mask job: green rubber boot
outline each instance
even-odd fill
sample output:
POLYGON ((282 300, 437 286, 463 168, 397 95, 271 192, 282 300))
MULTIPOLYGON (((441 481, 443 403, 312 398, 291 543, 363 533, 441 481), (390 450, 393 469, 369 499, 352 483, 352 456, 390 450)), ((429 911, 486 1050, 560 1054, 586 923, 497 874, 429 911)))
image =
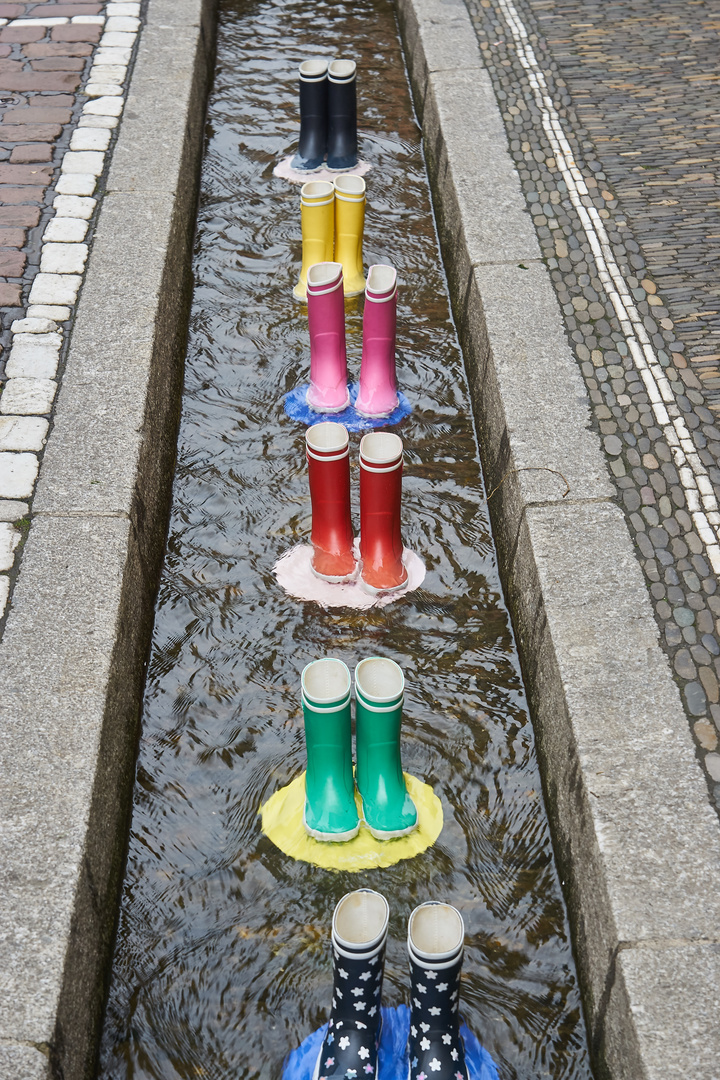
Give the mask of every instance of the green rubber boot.
POLYGON ((360 662, 355 670, 356 706, 357 787, 362 799, 364 819, 373 836, 381 840, 401 837, 413 831, 419 822, 417 810, 406 788, 401 762, 400 733, 404 695, 404 680, 402 670, 393 660, 373 656, 360 662))
POLYGON ((301 682, 307 756, 306 789, 303 823, 309 835, 320 841, 342 842, 354 838, 359 830, 359 820, 355 802, 353 777, 350 694, 350 672, 344 663, 338 659, 326 658, 309 663, 302 672, 301 682))

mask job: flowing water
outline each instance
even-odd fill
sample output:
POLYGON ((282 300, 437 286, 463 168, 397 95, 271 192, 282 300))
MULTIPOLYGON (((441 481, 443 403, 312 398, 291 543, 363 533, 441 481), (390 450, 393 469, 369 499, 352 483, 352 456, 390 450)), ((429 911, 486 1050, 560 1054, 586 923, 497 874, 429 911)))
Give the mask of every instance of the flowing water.
MULTIPOLYGON (((462 910, 467 932, 462 1004, 465 1019, 494 1057, 503 1078, 589 1078, 586 1039, 563 899, 555 867, 517 656, 497 573, 465 380, 438 253, 417 124, 413 116, 392 7, 387 1, 224 0, 220 6, 218 65, 210 106, 194 269, 195 287, 173 508, 148 673, 129 851, 101 1057, 102 1078, 281 1078, 284 1056, 326 1019, 331 985, 330 925, 334 904, 348 890, 368 885, 386 894, 392 910, 384 995, 388 1006, 407 1001, 406 923, 413 906, 428 899, 443 899, 462 910), (307 311, 290 297, 300 260, 299 189, 273 177, 273 167, 298 139, 296 65, 317 54, 358 60, 361 156, 369 161, 365 261, 396 264, 400 281, 398 364, 401 386, 415 407, 400 428, 406 450, 403 515, 404 541, 426 560, 428 574, 420 590, 383 609, 330 611, 286 597, 271 572, 276 558, 309 535, 310 511, 302 428, 285 417, 280 397, 308 377, 307 311), (377 653, 394 658, 405 671, 404 767, 431 783, 443 802, 445 826, 434 848, 393 868, 358 874, 324 871, 282 855, 260 831, 259 805, 305 767, 298 678, 306 662, 329 654, 349 664, 377 653)), ((347 301, 349 367, 357 378, 360 353, 362 298, 347 301)), ((351 438, 357 525, 357 436, 351 438)))

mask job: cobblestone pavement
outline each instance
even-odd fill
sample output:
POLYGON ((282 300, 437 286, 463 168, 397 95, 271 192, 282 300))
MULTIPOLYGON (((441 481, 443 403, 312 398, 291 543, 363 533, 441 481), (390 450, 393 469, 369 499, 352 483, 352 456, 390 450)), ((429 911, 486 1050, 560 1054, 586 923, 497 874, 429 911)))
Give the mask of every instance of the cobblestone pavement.
POLYGON ((99 3, 94 0, 35 0, 29 3, 0 3, 0 391, 0 631, 29 523, 29 507, 63 366, 64 345, 80 287, 114 134, 123 106, 123 90, 139 27, 139 2, 99 3))
POLYGON ((720 610, 718 541, 720 478, 720 191, 716 169, 720 148, 720 16, 711 3, 638 0, 600 4, 581 0, 466 0, 506 126, 510 148, 592 404, 593 416, 645 575, 664 644, 679 685, 715 806, 720 810, 720 610))

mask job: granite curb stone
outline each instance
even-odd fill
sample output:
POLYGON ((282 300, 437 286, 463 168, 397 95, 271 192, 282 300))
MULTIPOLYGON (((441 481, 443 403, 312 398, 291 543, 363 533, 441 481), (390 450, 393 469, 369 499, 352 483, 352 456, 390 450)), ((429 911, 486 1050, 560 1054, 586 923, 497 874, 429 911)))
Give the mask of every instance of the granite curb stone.
POLYGON ((525 204, 492 88, 466 8, 436 0, 399 0, 398 8, 414 96, 421 119, 441 241, 469 375, 499 556, 538 738, 538 750, 556 850, 566 890, 595 1070, 616 1080, 681 1080, 690 1065, 697 1080, 717 1080, 720 1040, 709 1006, 716 993, 668 994, 669 956, 689 975, 694 956, 701 958, 699 981, 704 988, 720 986, 720 912, 716 884, 720 870, 720 831, 706 795, 679 694, 660 646, 649 598, 621 511, 616 505, 598 435, 591 431, 589 401, 565 334, 561 315, 525 204), (467 56, 467 37, 476 46, 469 74, 449 60, 438 26, 451 25, 457 55, 467 56), (509 207, 518 207, 510 231, 513 246, 491 245, 488 222, 499 221, 509 207), (568 475, 568 495, 541 474, 515 471, 540 464, 568 475), (705 1048, 696 1058, 698 1015, 704 1018, 705 1048))
MULTIPOLYGON (((212 0, 151 0, 130 92, 134 132, 151 129, 152 166, 161 163, 170 179, 153 197, 111 193, 103 203, 54 416, 54 432, 41 467, 30 530, 0 650, 0 767, 8 781, 0 791, 0 919, 6 931, 0 940, 0 1069, 17 1069, 8 1075, 79 1080, 92 1075, 111 955, 132 790, 137 731, 154 599, 163 550, 175 449, 190 290, 190 261, 206 95, 213 69, 214 7, 212 0), (165 137, 157 108, 138 89, 155 63, 154 26, 175 27, 174 112, 165 137)), ((116 150, 122 149, 133 134, 122 125, 116 150)), ((12 454, 15 463, 26 457, 38 468, 35 455, 12 454)), ((27 492, 3 493, 17 500, 27 492)))
MULTIPOLYGON (((483 391, 488 427, 486 472, 501 486, 495 495, 509 506, 511 489, 518 488, 522 504, 608 499, 613 493, 595 433, 589 430, 589 406, 580 374, 556 318, 555 298, 543 266, 534 263, 525 268, 503 264, 475 266, 472 275, 472 290, 467 303, 480 303, 487 335, 482 345, 495 360, 486 370, 483 391), (512 455, 506 457, 504 431, 512 432, 512 455), (519 470, 508 477, 508 468, 519 470), (500 456, 491 457, 497 447, 500 456)), ((515 514, 523 513, 520 504, 515 514)))
POLYGON ((3 887, 0 893, 0 923, 7 929, 0 947, 0 1033, 22 1042, 52 1044, 56 1037, 55 1028, 65 958, 84 851, 100 733, 97 717, 104 713, 104 691, 108 682, 129 537, 129 520, 88 518, 42 518, 35 521, 26 545, 26 558, 16 591, 17 601, 4 638, 0 702, 3 735, 0 766, 6 779, 2 794, 3 887))
POLYGON ((0 1045, 0 1076, 9 1080, 43 1080, 47 1077, 48 1059, 46 1049, 13 1045, 0 1045))
MULTIPOLYGON (((173 234, 172 204, 164 197, 109 195, 105 198, 93 249, 91 270, 84 288, 84 302, 77 316, 73 334, 73 363, 66 365, 52 437, 46 450, 33 506, 35 514, 85 513, 102 514, 122 512, 132 498, 143 445, 147 438, 143 423, 147 392, 146 377, 155 349, 157 307, 163 299, 165 253, 179 241, 173 234), (132 236, 127 234, 126 221, 133 220, 140 226, 132 236), (123 304, 131 300, 134 318, 127 319, 123 304), (118 444, 125 448, 122 457, 117 455, 118 444), (117 250, 124 252, 119 265, 117 250)), ((169 445, 158 457, 166 462, 172 451, 169 445)))
POLYGON ((462 231, 466 253, 471 265, 525 262, 540 259, 541 252, 528 218, 523 198, 516 181, 516 170, 508 154, 500 155, 493 149, 504 136, 502 122, 497 112, 490 80, 484 70, 455 68, 432 72, 426 89, 423 108, 423 131, 429 147, 454 148, 452 161, 438 155, 438 174, 453 192, 444 209, 447 230, 458 237, 462 231), (478 126, 471 139, 467 137, 467 115, 478 117, 478 126), (483 208, 491 200, 494 212, 488 214, 483 208))
POLYGON ((634 1016, 644 1060, 648 1063, 648 1074, 654 1076, 701 1076, 710 1080, 720 1080, 720 1060, 718 1056, 716 1039, 710 1038, 705 1017, 720 1015, 720 983, 717 978, 720 962, 720 944, 681 944, 676 947, 621 950, 618 956, 618 977, 623 979, 631 998, 639 999, 651 997, 656 1005, 652 1015, 639 1011, 634 1016), (684 1014, 687 1024, 685 1037, 680 1045, 675 1040, 677 1025, 676 1009, 679 995, 686 1004, 684 1014))

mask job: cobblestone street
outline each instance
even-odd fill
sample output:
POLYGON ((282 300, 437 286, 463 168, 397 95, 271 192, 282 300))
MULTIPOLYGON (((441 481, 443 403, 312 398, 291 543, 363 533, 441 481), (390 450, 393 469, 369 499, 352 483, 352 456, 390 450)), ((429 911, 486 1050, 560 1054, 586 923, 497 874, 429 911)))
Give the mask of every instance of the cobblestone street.
POLYGON ((597 426, 646 578, 665 645, 676 675, 715 805, 720 809, 720 690, 720 594, 708 547, 717 545, 717 500, 720 493, 720 277, 720 186, 715 168, 720 148, 718 18, 707 3, 674 4, 510 3, 467 2, 507 130, 510 147, 563 313, 567 332, 584 375, 597 426), (591 237, 577 205, 596 208, 620 276, 610 274, 615 288, 623 278, 648 340, 644 354, 630 341, 638 328, 622 323, 605 268, 597 264, 598 249, 606 263, 608 250, 591 237), (572 199, 551 135, 556 117, 587 192, 572 199), (670 391, 653 400, 646 376, 648 348, 654 352, 670 391), (546 79, 546 103, 538 93, 537 68, 546 79), (700 506, 707 512, 710 530, 692 514, 700 506), (669 420, 657 419, 661 399, 669 420))

